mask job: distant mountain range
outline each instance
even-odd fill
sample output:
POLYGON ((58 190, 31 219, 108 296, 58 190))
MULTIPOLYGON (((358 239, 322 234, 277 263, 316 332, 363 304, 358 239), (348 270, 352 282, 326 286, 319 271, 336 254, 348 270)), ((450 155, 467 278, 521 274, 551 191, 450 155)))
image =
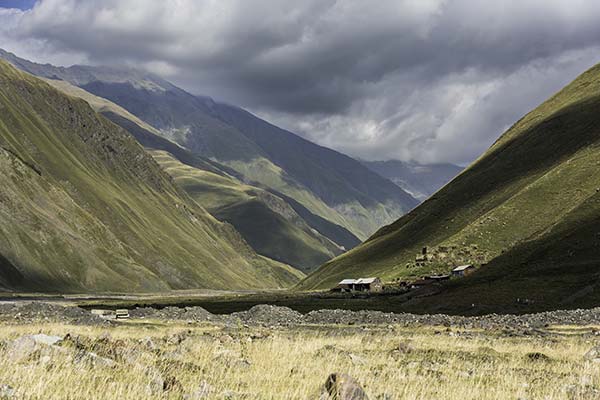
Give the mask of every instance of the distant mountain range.
POLYGON ((127 130, 147 148, 170 153, 166 154, 153 153, 159 162, 176 159, 187 168, 168 168, 178 183, 219 219, 230 222, 260 254, 294 266, 304 271, 310 271, 329 259, 358 244, 383 224, 391 222, 418 204, 417 200, 400 188, 351 158, 329 149, 314 144, 264 121, 237 107, 216 102, 209 98, 194 96, 156 76, 135 70, 104 67, 73 66, 67 68, 33 63, 0 50, 0 56, 22 70, 46 79, 51 84, 66 93, 85 99, 98 111, 127 130), (228 186, 208 178, 207 171, 229 180, 228 186), (193 179, 180 176, 183 171, 194 174, 195 184, 189 184, 193 179), (203 171, 202 184, 198 179, 198 171, 192 173, 189 167, 203 171), (236 196, 232 196, 231 186, 237 186, 236 196))
POLYGON ((463 168, 456 165, 447 163, 439 164, 423 164, 393 160, 386 161, 361 161, 365 166, 382 176, 390 180, 417 199, 423 201, 449 182, 461 172, 463 168))
POLYGON ((598 305, 600 301, 600 116, 600 65, 592 68, 520 120, 498 139, 489 150, 451 182, 415 209, 392 224, 381 229, 362 245, 326 264, 303 281, 302 288, 327 288, 344 277, 365 276, 382 276, 388 281, 395 279, 409 279, 432 273, 447 273, 456 263, 472 263, 479 267, 470 277, 447 284, 439 295, 411 299, 405 308, 420 311, 459 311, 464 312, 519 311, 525 301, 528 310, 598 305), (428 249, 427 257, 421 256, 424 246, 428 249))
POLYGON ((217 220, 179 188, 146 151, 125 131, 97 113, 84 101, 64 94, 41 80, 22 72, 0 59, 0 220, 0 289, 52 292, 152 291, 193 288, 247 288, 285 287, 297 282, 304 274, 289 266, 258 255, 230 225, 217 220))

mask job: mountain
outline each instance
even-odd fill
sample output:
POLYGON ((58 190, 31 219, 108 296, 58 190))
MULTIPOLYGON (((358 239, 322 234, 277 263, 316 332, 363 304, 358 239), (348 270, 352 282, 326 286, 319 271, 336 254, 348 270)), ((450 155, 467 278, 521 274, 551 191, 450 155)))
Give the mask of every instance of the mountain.
POLYGON ((319 229, 334 237, 338 245, 309 226, 308 222, 315 218, 300 210, 296 211, 298 207, 290 205, 291 201, 264 189, 241 182, 238 178, 239 174, 230 168, 206 158, 193 154, 186 149, 160 136, 157 130, 110 101, 92 94, 65 81, 45 79, 46 82, 67 94, 84 99, 97 111, 127 131, 154 156, 155 160, 174 178, 176 183, 209 212, 218 219, 232 224, 257 253, 293 266, 305 272, 311 271, 326 261, 344 251, 344 247, 351 248, 359 244, 359 240, 343 228, 332 224, 320 224, 319 229))
POLYGON ((11 290, 77 292, 128 291, 154 291, 171 289, 212 288, 216 289, 282 287, 295 283, 303 274, 288 266, 258 255, 250 247, 230 225, 218 221, 174 184, 172 180, 128 133, 93 110, 86 102, 64 94, 37 78, 19 71, 4 61, 0 61, 0 242, 0 288, 11 290))
POLYGON ((600 298, 600 173, 600 65, 592 68, 520 120, 505 133, 477 160, 451 182, 418 207, 392 224, 381 229, 362 245, 324 265, 300 284, 304 288, 324 288, 345 277, 379 275, 388 281, 397 278, 416 277, 432 272, 447 272, 456 263, 474 263, 480 267, 470 277, 449 283, 440 295, 411 300, 406 306, 421 310, 436 311, 458 310, 507 311, 518 309, 517 298, 526 299, 531 309, 598 305, 600 298), (427 246, 427 259, 416 264, 416 257, 427 246))
POLYGON ((423 201, 449 182, 464 169, 456 165, 447 163, 433 164, 422 164, 410 162, 405 162, 397 160, 389 160, 387 161, 362 161, 363 164, 373 171, 390 180, 417 199, 423 201))
MULTIPOLYGON (((391 222, 414 207, 418 202, 402 189, 367 168, 354 159, 307 141, 292 133, 274 126, 238 107, 217 102, 207 97, 194 96, 156 76, 135 70, 100 67, 74 66, 66 68, 32 63, 5 52, 0 52, 0 56, 8 60, 20 69, 42 77, 67 81, 95 95, 115 103, 157 130, 162 136, 175 142, 195 154, 213 160, 234 170, 244 182, 290 198, 320 220, 343 228, 361 240, 366 238, 382 225, 391 222)), ((310 224, 312 228, 325 235, 318 226, 310 224)), ((327 237, 339 245, 339 237, 327 237)))

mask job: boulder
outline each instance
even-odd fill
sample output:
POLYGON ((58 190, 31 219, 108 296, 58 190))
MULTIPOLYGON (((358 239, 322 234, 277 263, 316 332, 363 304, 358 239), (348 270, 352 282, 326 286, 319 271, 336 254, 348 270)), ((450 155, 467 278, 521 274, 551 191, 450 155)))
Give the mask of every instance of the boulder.
POLYGON ((6 384, 1 384, 0 387, 0 400, 13 399, 16 395, 16 393, 14 389, 10 386, 6 384))
POLYGON ((595 363, 600 363, 600 346, 597 346, 592 348, 585 353, 584 358, 585 360, 594 362, 595 363))
POLYGON ((73 359, 74 364, 85 364, 92 367, 113 367, 118 364, 113 360, 105 357, 102 357, 97 354, 93 352, 88 352, 83 350, 79 350, 75 355, 73 359))
POLYGON ((202 381, 199 386, 193 393, 187 394, 183 396, 184 400, 195 400, 206 399, 210 397, 216 390, 206 381, 202 381))
POLYGON ((6 350, 7 348, 7 356, 10 361, 15 362, 19 362, 27 359, 37 350, 38 346, 34 340, 29 336, 22 336, 18 338, 7 343, 6 350))
POLYGON ((52 336, 41 334, 37 334, 35 335, 25 335, 18 338, 7 343, 6 349, 8 357, 11 361, 16 362, 24 361, 34 355, 34 353, 39 355, 41 349, 58 349, 55 345, 62 341, 62 337, 58 336, 52 336))
POLYGON ((40 344, 51 346, 51 345, 55 345, 62 341, 64 339, 60 336, 49 335, 41 334, 37 334, 35 335, 31 335, 31 337, 34 341, 35 343, 40 344))
POLYGON ((344 373, 332 373, 326 380, 320 400, 368 400, 368 396, 363 389, 357 382, 356 380, 349 375, 344 373))

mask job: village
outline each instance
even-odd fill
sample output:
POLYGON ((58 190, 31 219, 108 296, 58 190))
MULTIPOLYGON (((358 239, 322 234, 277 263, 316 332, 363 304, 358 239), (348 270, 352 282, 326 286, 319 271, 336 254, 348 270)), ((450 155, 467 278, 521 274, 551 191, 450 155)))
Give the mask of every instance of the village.
POLYGON ((399 290, 405 292, 411 290, 420 289, 426 287, 452 279, 461 278, 467 276, 476 270, 475 264, 466 261, 475 261, 482 266, 486 265, 485 261, 485 256, 479 251, 477 245, 473 245, 468 247, 448 246, 441 246, 434 248, 423 247, 420 253, 416 255, 414 263, 406 263, 406 269, 412 268, 442 265, 455 265, 449 273, 423 275, 418 279, 410 281, 398 280, 392 282, 388 285, 384 285, 380 277, 356 278, 346 278, 339 282, 336 286, 331 289, 332 292, 349 293, 380 293, 399 290))

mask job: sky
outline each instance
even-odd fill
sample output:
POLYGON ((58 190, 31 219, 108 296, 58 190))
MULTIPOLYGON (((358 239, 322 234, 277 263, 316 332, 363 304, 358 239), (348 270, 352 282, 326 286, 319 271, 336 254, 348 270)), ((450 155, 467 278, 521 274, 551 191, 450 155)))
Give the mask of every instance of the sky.
POLYGON ((315 142, 358 158, 373 160, 395 159, 425 163, 450 162, 465 165, 475 159, 520 117, 600 60, 600 1, 594 0, 497 0, 492 2, 475 0, 307 0, 292 2, 284 0, 108 0, 100 1, 78 0, 0 1, 0 47, 33 61, 63 65, 84 64, 136 66, 156 73, 191 92, 244 107, 271 122, 315 142))

